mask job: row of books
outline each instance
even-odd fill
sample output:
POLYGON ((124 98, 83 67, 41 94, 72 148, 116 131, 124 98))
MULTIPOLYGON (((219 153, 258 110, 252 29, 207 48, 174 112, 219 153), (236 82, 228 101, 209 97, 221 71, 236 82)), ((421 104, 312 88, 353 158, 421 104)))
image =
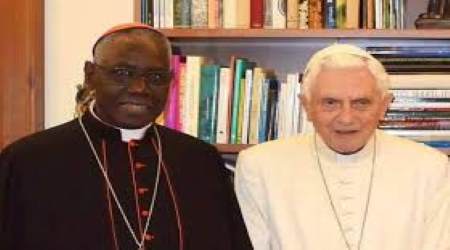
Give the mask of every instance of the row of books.
POLYGON ((207 58, 200 56, 187 56, 173 55, 172 60, 174 76, 169 95, 169 100, 163 115, 163 123, 167 126, 199 138, 210 143, 239 144, 254 144, 277 138, 290 136, 296 134, 300 131, 300 108, 298 95, 300 91, 298 74, 287 75, 287 82, 282 82, 277 79, 273 71, 259 67, 254 63, 245 58, 231 57, 230 65, 222 66, 211 63, 207 58))
POLYGON ((344 28, 356 28, 399 29, 404 27, 405 0, 141 0, 141 21, 157 28, 240 28, 295 29, 344 28))

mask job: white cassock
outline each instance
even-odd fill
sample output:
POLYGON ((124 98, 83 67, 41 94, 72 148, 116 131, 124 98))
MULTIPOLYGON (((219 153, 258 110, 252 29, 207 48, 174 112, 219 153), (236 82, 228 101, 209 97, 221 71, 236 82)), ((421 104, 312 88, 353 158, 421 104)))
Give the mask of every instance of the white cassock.
POLYGON ((239 203, 255 250, 347 250, 346 240, 352 250, 357 250, 359 241, 361 250, 450 250, 450 185, 448 157, 436 150, 408 140, 391 136, 377 130, 376 133, 362 150, 352 155, 340 155, 329 149, 317 135, 315 144, 314 134, 306 135, 261 144, 241 152, 238 159, 235 180, 235 186, 239 203), (323 178, 320 170, 321 166, 323 173, 323 178))

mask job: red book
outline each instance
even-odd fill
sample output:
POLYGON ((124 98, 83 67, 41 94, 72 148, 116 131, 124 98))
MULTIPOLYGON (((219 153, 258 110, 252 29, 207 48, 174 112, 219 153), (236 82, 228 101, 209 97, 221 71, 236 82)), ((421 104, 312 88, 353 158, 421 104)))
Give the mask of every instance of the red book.
POLYGON ((251 0, 250 5, 250 27, 253 28, 263 28, 264 24, 264 6, 263 4, 264 0, 251 0))

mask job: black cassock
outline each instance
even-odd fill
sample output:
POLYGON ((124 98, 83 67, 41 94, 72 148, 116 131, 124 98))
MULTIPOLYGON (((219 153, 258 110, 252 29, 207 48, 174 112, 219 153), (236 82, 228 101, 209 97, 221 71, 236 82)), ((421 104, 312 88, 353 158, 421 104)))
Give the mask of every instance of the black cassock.
MULTIPOLYGON (((151 218, 145 240, 145 249, 164 250, 221 250, 250 249, 250 245, 227 172, 219 155, 213 147, 197 139, 161 126, 157 126, 162 146, 162 163, 153 211, 149 210, 155 186, 158 161, 157 138, 153 127, 149 128, 141 141, 121 142, 120 131, 101 123, 87 112, 82 119, 125 214, 138 239, 142 237, 147 218, 151 218)), ((22 139, 3 150, 0 155, 0 250, 132 250, 138 248, 117 205, 77 120, 69 122, 22 139)))

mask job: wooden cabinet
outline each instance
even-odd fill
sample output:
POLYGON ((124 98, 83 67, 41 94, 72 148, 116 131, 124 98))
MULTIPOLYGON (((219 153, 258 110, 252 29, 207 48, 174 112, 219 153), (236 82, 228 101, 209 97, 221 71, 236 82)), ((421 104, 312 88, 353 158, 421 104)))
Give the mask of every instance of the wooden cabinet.
POLYGON ((0 1, 0 21, 2 33, 0 41, 1 54, 0 57, 0 149, 15 140, 26 135, 34 132, 43 128, 44 110, 44 0, 24 0, 22 1, 0 1))

